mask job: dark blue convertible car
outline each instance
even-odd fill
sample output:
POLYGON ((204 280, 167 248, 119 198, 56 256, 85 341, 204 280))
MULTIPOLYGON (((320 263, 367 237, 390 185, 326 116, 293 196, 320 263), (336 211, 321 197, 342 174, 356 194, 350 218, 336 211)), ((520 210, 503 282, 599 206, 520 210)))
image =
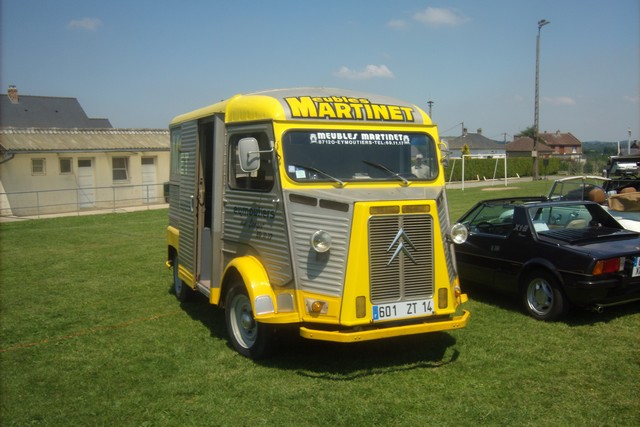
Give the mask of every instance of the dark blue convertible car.
POLYGON ((599 310, 604 307, 640 299, 640 234, 625 229, 597 203, 586 201, 549 201, 545 198, 522 198, 495 199, 479 202, 457 221, 468 229, 467 240, 455 246, 458 268, 462 284, 473 282, 483 286, 518 292, 527 313, 540 320, 555 320, 563 316, 571 305, 599 310))

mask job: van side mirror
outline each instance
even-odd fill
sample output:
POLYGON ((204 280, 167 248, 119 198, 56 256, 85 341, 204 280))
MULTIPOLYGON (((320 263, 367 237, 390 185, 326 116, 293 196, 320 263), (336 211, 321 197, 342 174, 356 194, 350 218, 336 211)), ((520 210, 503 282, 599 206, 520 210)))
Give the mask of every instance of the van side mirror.
POLYGON ((450 153, 447 144, 443 141, 439 142, 439 147, 441 151, 442 155, 441 159, 441 163, 445 169, 449 167, 449 159, 450 153))
POLYGON ((242 138, 238 143, 238 154, 241 171, 250 173, 256 171, 260 168, 260 152, 258 142, 256 138, 250 137, 242 138))

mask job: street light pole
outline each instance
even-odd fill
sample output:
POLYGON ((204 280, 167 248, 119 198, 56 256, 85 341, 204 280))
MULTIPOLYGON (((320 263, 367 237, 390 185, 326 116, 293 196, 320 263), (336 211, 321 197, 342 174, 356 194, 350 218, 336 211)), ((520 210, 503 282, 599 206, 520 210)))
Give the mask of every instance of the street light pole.
POLYGON ((541 28, 551 22, 548 21, 543 19, 543 20, 538 21, 538 31, 536 41, 536 60, 535 83, 535 96, 534 119, 534 128, 533 149, 532 153, 533 161, 533 180, 539 180, 538 167, 538 163, 537 144, 539 133, 539 63, 540 41, 541 28))

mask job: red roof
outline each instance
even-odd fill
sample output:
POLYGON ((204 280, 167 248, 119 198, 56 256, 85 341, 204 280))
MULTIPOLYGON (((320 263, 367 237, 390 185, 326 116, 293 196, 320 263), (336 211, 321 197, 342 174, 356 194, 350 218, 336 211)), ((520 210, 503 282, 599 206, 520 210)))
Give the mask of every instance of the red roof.
MULTIPOLYGON (((506 146, 506 152, 531 152, 533 149, 533 139, 529 137, 520 137, 509 143, 506 146)), ((549 153, 553 152, 553 149, 543 143, 537 143, 536 146, 536 150, 541 153, 549 153)))

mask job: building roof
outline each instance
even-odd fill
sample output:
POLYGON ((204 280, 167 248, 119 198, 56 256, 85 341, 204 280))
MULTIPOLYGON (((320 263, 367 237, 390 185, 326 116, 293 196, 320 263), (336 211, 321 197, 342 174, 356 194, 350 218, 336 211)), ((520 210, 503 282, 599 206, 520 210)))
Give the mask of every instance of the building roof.
POLYGON ((442 137, 441 139, 445 140, 448 146, 449 150, 461 150, 465 144, 472 150, 499 150, 504 151, 505 147, 504 145, 483 136, 480 132, 476 133, 470 133, 466 132, 460 136, 442 137))
POLYGON ((0 129, 0 152, 9 153, 50 152, 94 152, 117 151, 168 151, 170 143, 168 130, 162 129, 40 129, 33 128, 29 129, 10 129, 0 129))
MULTIPOLYGON (((506 145, 506 152, 531 152, 533 149, 533 139, 529 137, 518 137, 513 141, 507 144, 506 145)), ((539 142, 536 146, 536 151, 542 153, 550 153, 554 151, 553 149, 543 143, 539 142)))
POLYGON ((565 133, 561 133, 559 130, 554 133, 543 132, 538 135, 544 140, 547 145, 552 146, 581 146, 581 141, 579 140, 569 132, 565 133))
POLYGON ((14 93, 10 95, 0 95, 0 127, 31 128, 111 128, 112 126, 109 120, 104 118, 97 119, 88 117, 76 98, 18 95, 14 88, 14 93))

